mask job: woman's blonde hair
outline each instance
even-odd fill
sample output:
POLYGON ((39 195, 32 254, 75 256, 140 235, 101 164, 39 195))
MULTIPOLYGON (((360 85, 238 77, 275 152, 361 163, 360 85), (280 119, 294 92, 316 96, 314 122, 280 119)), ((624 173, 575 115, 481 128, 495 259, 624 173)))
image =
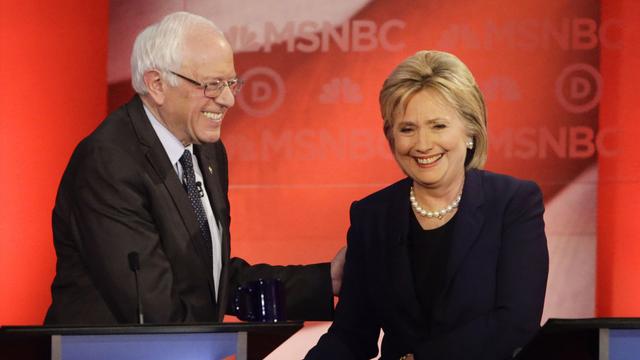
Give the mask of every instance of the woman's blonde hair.
POLYGON ((451 106, 455 109, 464 121, 467 132, 472 138, 474 143, 473 149, 468 150, 465 165, 466 169, 477 168, 482 168, 487 158, 488 142, 485 102, 473 76, 465 64, 454 55, 444 52, 423 50, 409 57, 397 66, 385 81, 380 92, 379 99, 381 112, 384 123, 384 132, 391 147, 394 148, 393 129, 394 119, 402 115, 406 109, 408 103, 415 94, 423 90, 435 90, 451 106))

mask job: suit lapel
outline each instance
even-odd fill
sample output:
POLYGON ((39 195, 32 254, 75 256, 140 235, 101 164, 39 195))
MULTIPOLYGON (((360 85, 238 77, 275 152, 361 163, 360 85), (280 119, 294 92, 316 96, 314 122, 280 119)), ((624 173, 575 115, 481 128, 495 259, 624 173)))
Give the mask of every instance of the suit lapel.
POLYGON ((215 294, 212 273, 212 265, 205 255, 206 251, 201 243, 199 226, 193 209, 186 193, 171 163, 165 150, 157 136, 144 111, 141 99, 136 95, 133 100, 127 104, 127 109, 132 120, 132 125, 137 135, 140 142, 145 150, 145 154, 150 164, 155 170, 172 199, 176 208, 189 235, 189 239, 195 248, 203 270, 210 275, 207 277, 211 293, 215 294))
POLYGON ((229 210, 227 204, 227 198, 222 189, 220 181, 220 176, 226 176, 226 174, 221 174, 222 166, 217 162, 218 157, 214 152, 216 148, 213 146, 204 147, 200 145, 195 145, 194 151, 198 159, 203 176, 208 197, 216 219, 220 223, 221 233, 221 255, 222 267, 219 281, 217 302, 219 305, 218 313, 218 318, 221 322, 226 312, 228 277, 228 268, 227 264, 230 257, 230 237, 229 232, 230 226, 228 216, 229 210))
POLYGON ((421 327, 421 322, 424 318, 414 285, 408 246, 409 216, 412 216, 408 199, 411 180, 407 179, 400 184, 395 195, 391 196, 393 200, 389 205, 389 215, 387 221, 389 232, 385 235, 387 239, 386 256, 382 256, 387 259, 385 264, 386 272, 389 276, 386 280, 391 286, 390 298, 394 298, 397 304, 396 310, 405 315, 400 319, 395 319, 403 323, 412 325, 408 328, 418 331, 421 327))
POLYGON ((200 169, 201 169, 210 201, 217 221, 221 223, 223 229, 225 228, 226 217, 227 209, 226 202, 217 173, 220 168, 216 160, 216 156, 213 156, 206 151, 204 151, 202 145, 195 145, 194 150, 199 162, 200 169))
POLYGON ((456 217, 456 221, 454 225, 451 241, 450 255, 445 274, 445 281, 442 296, 450 285, 457 271, 473 244, 477 241, 479 233, 484 222, 484 213, 480 210, 484 201, 484 193, 481 174, 478 170, 472 170, 467 172, 464 185, 462 199, 456 217))

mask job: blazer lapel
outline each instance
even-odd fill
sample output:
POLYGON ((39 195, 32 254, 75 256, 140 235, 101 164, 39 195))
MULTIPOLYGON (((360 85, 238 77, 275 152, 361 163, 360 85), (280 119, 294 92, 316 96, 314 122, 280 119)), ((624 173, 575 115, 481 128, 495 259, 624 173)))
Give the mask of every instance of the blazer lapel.
POLYGON ((445 280, 442 295, 446 292, 452 281, 455 276, 457 270, 463 261, 468 252, 477 239, 480 231, 484 222, 484 213, 480 210, 484 201, 484 194, 481 173, 475 170, 467 171, 461 200, 453 230, 451 243, 450 254, 445 274, 445 280))
POLYGON ((387 255, 381 255, 386 259, 385 264, 386 272, 389 276, 386 280, 392 292, 388 295, 396 301, 396 310, 403 314, 403 318, 395 319, 401 323, 410 324, 409 329, 416 331, 413 335, 418 336, 424 325, 423 321, 424 317, 417 295, 414 284, 408 247, 409 216, 412 216, 408 197, 411 184, 411 179, 406 179, 399 186, 396 194, 392 196, 392 200, 389 205, 389 215, 386 221, 389 231, 385 234, 387 243, 386 250, 387 255))
POLYGON ((222 188, 217 176, 216 171, 219 171, 219 167, 216 161, 216 157, 206 151, 204 151, 201 145, 194 146, 194 151, 199 161, 199 165, 203 174, 205 184, 216 219, 221 224, 223 229, 225 228, 227 220, 225 215, 228 212, 226 204, 226 200, 223 193, 222 188))
POLYGON ((189 235, 189 238, 195 248, 203 270, 212 275, 207 277, 211 293, 215 294, 212 273, 212 266, 205 255, 206 251, 201 243, 199 226, 193 209, 186 193, 162 145, 148 119, 144 111, 141 99, 136 95, 133 100, 127 104, 127 109, 132 120, 132 124, 140 142, 145 149, 145 154, 149 162, 156 172, 170 195, 186 229, 189 235))
POLYGON ((220 176, 227 176, 219 173, 221 167, 217 160, 218 156, 207 149, 216 149, 212 146, 206 148, 200 145, 195 145, 194 151, 198 160, 204 178, 205 186, 216 220, 220 223, 221 235, 221 255, 222 267, 218 287, 218 295, 215 301, 219 304, 218 313, 218 317, 221 322, 226 312, 228 277, 228 269, 227 264, 230 257, 230 237, 229 232, 230 226, 228 216, 229 210, 227 206, 227 200, 226 196, 223 192, 220 182, 220 176))

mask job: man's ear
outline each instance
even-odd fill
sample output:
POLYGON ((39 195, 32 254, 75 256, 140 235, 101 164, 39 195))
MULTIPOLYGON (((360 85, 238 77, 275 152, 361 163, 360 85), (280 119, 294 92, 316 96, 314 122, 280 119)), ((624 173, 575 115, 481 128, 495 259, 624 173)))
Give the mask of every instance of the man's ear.
POLYGON ((162 77, 160 72, 156 70, 147 70, 143 76, 143 80, 148 90, 149 95, 158 106, 163 105, 165 98, 167 86, 162 77))

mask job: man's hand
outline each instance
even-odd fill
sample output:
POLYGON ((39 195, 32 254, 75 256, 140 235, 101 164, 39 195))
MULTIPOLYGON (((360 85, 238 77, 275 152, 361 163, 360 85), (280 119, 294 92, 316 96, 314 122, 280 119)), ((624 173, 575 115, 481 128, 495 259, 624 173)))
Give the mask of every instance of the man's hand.
POLYGON ((343 269, 345 261, 345 256, 347 248, 348 247, 344 246, 338 251, 336 255, 333 259, 331 263, 331 269, 330 271, 331 275, 333 292, 334 296, 339 296, 339 294, 341 287, 343 273, 343 269))

